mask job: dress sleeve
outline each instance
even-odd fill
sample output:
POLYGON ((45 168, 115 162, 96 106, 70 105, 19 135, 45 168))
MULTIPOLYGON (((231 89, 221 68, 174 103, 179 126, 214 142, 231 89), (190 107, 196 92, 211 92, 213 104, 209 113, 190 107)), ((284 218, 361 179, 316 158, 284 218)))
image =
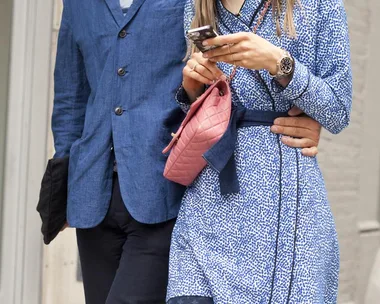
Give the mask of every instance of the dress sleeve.
MULTIPOLYGON (((187 30, 190 29, 193 18, 194 18, 195 12, 194 0, 188 0, 185 5, 184 14, 184 34, 186 41, 188 50, 191 46, 191 42, 188 39, 186 33, 187 30)), ((190 101, 184 88, 181 86, 178 90, 175 97, 178 104, 185 113, 187 113, 190 107, 190 101)))
POLYGON ((186 113, 189 111, 191 103, 185 90, 182 85, 181 85, 179 89, 178 89, 175 97, 176 99, 176 101, 183 111, 186 113))
POLYGON ((185 32, 191 28, 191 24, 195 15, 195 9, 194 0, 187 0, 185 4, 184 13, 184 36, 189 47, 190 43, 185 32))
POLYGON ((316 42, 315 75, 303 64, 295 58, 295 68, 292 80, 286 88, 281 91, 279 91, 273 87, 274 91, 279 95, 280 99, 290 102, 301 109, 309 116, 315 119, 330 132, 336 134, 340 132, 349 124, 352 101, 352 75, 350 57, 350 49, 348 27, 346 14, 342 0, 328 0, 324 1, 320 1, 318 23, 320 27, 316 38, 316 42))
POLYGON ((55 69, 54 74, 54 104, 52 118, 52 128, 54 139, 55 150, 56 152, 54 157, 63 157, 68 155, 73 142, 82 136, 86 107, 90 92, 90 90, 86 75, 83 58, 78 46, 74 39, 68 9, 64 6, 59 34, 55 69))

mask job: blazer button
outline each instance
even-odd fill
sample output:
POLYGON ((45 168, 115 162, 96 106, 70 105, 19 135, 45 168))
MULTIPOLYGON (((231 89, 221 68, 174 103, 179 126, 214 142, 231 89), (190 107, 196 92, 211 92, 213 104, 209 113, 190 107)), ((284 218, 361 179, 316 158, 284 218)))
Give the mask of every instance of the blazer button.
POLYGON ((121 116, 123 113, 123 109, 120 107, 116 107, 114 111, 116 115, 121 116))
POLYGON ((124 76, 126 73, 125 69, 123 68, 119 68, 117 72, 119 76, 124 76))
POLYGON ((126 29, 125 31, 124 29, 119 32, 119 37, 121 38, 125 38, 127 35, 126 29))

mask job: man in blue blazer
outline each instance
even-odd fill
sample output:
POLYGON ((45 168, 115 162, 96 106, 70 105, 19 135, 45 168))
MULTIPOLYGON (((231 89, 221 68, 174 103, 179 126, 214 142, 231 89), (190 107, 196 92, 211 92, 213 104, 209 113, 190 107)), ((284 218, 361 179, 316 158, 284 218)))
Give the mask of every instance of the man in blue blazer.
MULTIPOLYGON (((184 191, 184 187, 165 180, 162 175, 166 158, 161 152, 171 139, 170 134, 176 130, 184 115, 175 102, 175 94, 181 83, 183 62, 186 46, 183 31, 183 13, 185 0, 133 0, 101 0, 91 1, 65 0, 59 37, 55 74, 55 94, 52 124, 56 153, 55 158, 70 156, 68 194, 68 226, 77 228, 77 238, 82 268, 87 304, 156 303, 165 303, 170 237, 184 191)), ((281 129, 290 135, 295 131, 310 138, 292 144, 301 145, 320 135, 318 126, 314 132, 302 133, 303 129, 281 129)), ((300 122, 301 127, 309 125, 300 122)), ((292 125, 291 120, 286 124, 292 125)))

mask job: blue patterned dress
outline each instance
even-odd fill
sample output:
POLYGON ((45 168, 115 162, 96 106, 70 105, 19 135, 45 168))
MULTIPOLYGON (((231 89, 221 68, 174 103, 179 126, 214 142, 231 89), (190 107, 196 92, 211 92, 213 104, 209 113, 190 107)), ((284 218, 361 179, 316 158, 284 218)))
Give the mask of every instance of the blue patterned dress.
MULTIPOLYGON (((210 166, 206 167, 194 183, 187 189, 172 237, 168 294, 169 303, 215 303, 219 304, 300 303, 316 304, 321 303, 336 303, 339 271, 339 251, 334 221, 327 198, 324 181, 316 158, 302 156, 299 149, 290 148, 281 143, 278 136, 272 133, 267 125, 239 129, 235 153, 240 190, 238 194, 221 195, 217 173, 210 166)), ((301 0, 302 8, 297 6, 294 13, 297 37, 291 38, 284 35, 278 39, 271 9, 258 29, 258 34, 276 45, 288 50, 296 59, 294 76, 291 82, 285 89, 281 89, 270 77, 267 71, 257 71, 239 68, 232 84, 233 102, 254 110, 288 111, 294 104, 322 124, 329 132, 338 133, 349 124, 352 98, 352 79, 350 61, 349 38, 345 11, 342 0, 301 0)), ((262 0, 246 0, 239 18, 227 11, 219 0, 217 4, 219 33, 226 34, 252 30, 257 20, 253 13, 262 5, 262 0)), ((185 9, 185 30, 189 28, 194 12, 193 1, 189 0, 185 9)), ((220 64, 221 69, 228 75, 232 69, 230 65, 220 64)), ((185 108, 182 98, 177 98, 179 103, 185 108)))

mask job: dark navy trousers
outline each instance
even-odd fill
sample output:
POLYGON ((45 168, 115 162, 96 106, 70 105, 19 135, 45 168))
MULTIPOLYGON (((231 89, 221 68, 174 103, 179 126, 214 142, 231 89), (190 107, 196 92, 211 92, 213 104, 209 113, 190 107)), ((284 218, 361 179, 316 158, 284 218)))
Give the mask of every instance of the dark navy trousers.
POLYGON ((114 173, 112 198, 108 212, 103 221, 96 228, 84 229, 77 229, 77 239, 83 276, 86 304, 164 304, 167 290, 170 240, 175 220, 153 225, 139 223, 129 214, 121 197, 117 173, 114 173))

